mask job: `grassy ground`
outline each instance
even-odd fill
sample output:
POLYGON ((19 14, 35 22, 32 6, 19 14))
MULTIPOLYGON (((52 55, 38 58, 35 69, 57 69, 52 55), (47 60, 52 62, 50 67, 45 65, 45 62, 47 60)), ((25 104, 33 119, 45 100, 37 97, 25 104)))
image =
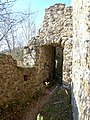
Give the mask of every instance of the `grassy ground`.
POLYGON ((39 118, 34 120, 72 120, 71 119, 71 112, 70 95, 70 91, 62 87, 58 87, 55 91, 54 93, 51 91, 53 91, 55 87, 52 87, 49 92, 49 93, 53 93, 52 95, 50 94, 49 94, 45 96, 39 97, 39 102, 37 98, 36 101, 34 97, 32 104, 31 105, 29 104, 22 104, 22 103, 17 101, 17 102, 15 101, 14 103, 6 105, 1 108, 0 109, 0 120, 22 120, 22 118, 25 114, 24 113, 25 110, 26 112, 27 113, 25 117, 26 117, 25 120, 32 120, 35 118, 33 117, 32 116, 32 112, 34 117, 35 115, 36 117, 37 113, 41 113, 38 116, 39 118), (44 101, 49 101, 45 103, 43 107, 40 107, 44 101), (27 110, 27 105, 30 108, 28 109, 27 110), (40 115, 43 118, 41 119, 40 119, 40 115), (31 118, 30 116, 31 113, 31 118), (51 97, 49 96, 51 95, 51 97), (37 111, 36 109, 37 107, 37 111), (35 112, 36 110, 36 114, 35 112))
MULTIPOLYGON (((36 118, 39 120, 71 120, 71 111, 70 96, 70 91, 62 87, 59 87, 55 94, 54 94, 47 105, 41 109, 40 114, 42 117, 42 119, 40 119, 36 118)), ((39 118, 39 115, 38 116, 39 118)))

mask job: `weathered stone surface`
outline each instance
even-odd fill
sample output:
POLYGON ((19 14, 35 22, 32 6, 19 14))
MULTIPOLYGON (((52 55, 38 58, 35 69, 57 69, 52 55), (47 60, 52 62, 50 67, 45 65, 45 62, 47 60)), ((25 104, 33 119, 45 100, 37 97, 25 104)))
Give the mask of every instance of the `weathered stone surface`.
POLYGON ((23 99, 23 101, 27 100, 28 97, 32 97, 35 93, 37 91, 40 89, 41 89, 41 87, 36 78, 37 78, 37 69, 35 68, 31 68, 17 67, 17 64, 15 60, 13 60, 13 59, 10 55, 6 55, 0 54, 0 105, 1 105, 5 103, 10 101, 17 100, 17 99, 22 101, 23 99))
POLYGON ((56 5, 49 7, 51 8, 46 9, 46 11, 44 19, 43 24, 39 32, 40 39, 38 41, 40 45, 51 45, 57 48, 57 47, 61 47, 59 48, 63 49, 63 59, 62 56, 61 51, 57 51, 56 50, 56 54, 57 56, 57 52, 59 52, 59 57, 62 59, 57 62, 59 63, 56 70, 56 76, 59 75, 60 75, 59 78, 62 76, 63 77, 62 80, 63 78, 63 83, 66 83, 68 86, 68 82, 69 84, 71 80, 70 75, 71 77, 72 61, 72 32, 73 34, 72 27, 72 7, 66 7, 65 4, 56 4, 56 5), (61 74, 62 64, 63 66, 63 72, 61 76, 61 74), (63 64, 62 62, 63 60, 63 64))
POLYGON ((40 37, 38 41, 40 45, 50 45, 48 44, 56 46, 59 45, 61 45, 61 42, 66 40, 71 37, 72 37, 72 7, 65 7, 65 4, 54 4, 56 5, 49 7, 51 8, 46 9, 45 14, 45 15, 44 19, 43 24, 39 32, 39 37, 40 37))
POLYGON ((89 17, 90 13, 90 0, 73 0, 73 34, 73 56, 72 73, 72 94, 73 112, 73 119, 76 120, 89 120, 90 118, 90 82, 89 84, 90 78, 90 36, 89 25, 90 21, 89 17))
MULTIPOLYGON (((55 69, 56 79, 58 79, 61 84, 62 82, 61 78, 62 80, 63 78, 63 84, 64 82, 67 86, 71 81, 71 77, 72 55, 72 33, 73 35, 72 26, 72 7, 66 7, 65 4, 54 4, 56 5, 52 6, 45 10, 45 15, 44 19, 43 24, 39 31, 38 36, 37 36, 30 41, 34 41, 33 45, 35 46, 39 46, 39 47, 41 50, 40 46, 50 46, 55 47, 55 57, 54 61, 56 61, 57 67, 55 69), (63 76, 62 73, 62 67, 63 69, 63 76), (58 47, 58 51, 57 49, 58 47)), ((28 53, 24 55, 24 59, 25 65, 28 64, 30 65, 28 66, 32 66, 31 60, 32 62, 31 56, 29 51, 28 53)), ((32 43, 29 43, 27 52, 32 45, 32 43)), ((38 59, 37 56, 37 54, 41 54, 40 52, 36 51, 36 57, 34 58, 38 59)), ((38 66, 36 62, 37 60, 34 63, 33 61, 33 65, 38 66)), ((43 57, 44 55, 46 53, 43 53, 43 57)), ((47 53, 47 48, 46 51, 47 53)), ((33 50, 32 53, 33 55, 33 50)))
POLYGON ((41 80, 40 81, 41 83, 53 81, 55 76, 54 77, 55 71, 54 72, 55 68, 55 60, 54 62, 55 57, 54 54, 55 50, 53 46, 41 46, 39 49, 39 53, 40 53, 38 57, 38 62, 37 60, 38 66, 38 75, 41 80))
POLYGON ((43 24, 39 31, 38 36, 36 36, 36 46, 39 46, 38 53, 36 52, 37 57, 36 64, 37 65, 39 70, 40 70, 39 74, 39 76, 41 80, 43 75, 44 76, 43 80, 45 80, 50 77, 49 76, 52 71, 53 74, 53 71, 56 72, 55 75, 58 79, 58 76, 61 77, 61 73, 62 75, 63 84, 67 85, 71 83, 72 80, 72 86, 71 84, 72 89, 71 93, 72 93, 73 116, 73 120, 89 120, 90 118, 90 1, 88 0, 73 0, 73 22, 72 19, 72 7, 66 7, 65 4, 57 4, 47 9, 46 8, 43 24), (52 54, 51 49, 47 49, 47 46, 51 46, 55 48, 55 53, 56 54, 52 54), (53 65, 46 68, 44 65, 47 60, 49 63, 47 66, 51 63, 53 65), (54 55, 54 59, 55 65, 52 60, 50 61, 53 55, 54 55), (49 71, 47 68, 51 69, 51 72, 49 73, 50 69, 49 71), (49 58, 49 53, 50 55, 50 60, 49 58), (62 51, 63 53, 63 58, 62 55, 62 51), (62 61, 62 57, 63 59, 63 64, 62 61), (63 66, 63 71, 62 68, 62 64, 63 66), (48 53, 48 54, 45 53, 49 52, 48 53), (54 70, 53 68, 54 65, 54 70), (63 72, 60 71, 62 70, 63 72))
POLYGON ((73 0, 73 21, 72 18, 72 7, 66 7, 65 4, 56 4, 45 10, 45 15, 42 27, 40 29, 37 36, 36 37, 31 39, 31 41, 28 45, 24 50, 24 66, 31 67, 31 68, 25 68, 17 67, 16 63, 17 62, 13 60, 11 56, 1 55, 0 56, 0 103, 2 104, 5 102, 10 101, 16 98, 19 99, 26 99, 26 96, 33 96, 35 92, 39 90, 43 91, 45 88, 45 82, 50 82, 55 80, 53 79, 59 80, 59 82, 64 84, 65 85, 70 85, 71 83, 72 104, 73 108, 73 120, 89 120, 90 118, 90 0, 73 0))
POLYGON ((23 51, 24 55, 23 57, 24 57, 23 61, 24 59, 23 64, 23 65, 31 68, 31 67, 35 67, 36 61, 36 49, 34 45, 29 45, 31 46, 24 47, 24 53, 23 51))
POLYGON ((68 85, 70 86, 71 82, 72 66, 72 49, 73 39, 72 38, 68 38, 70 39, 68 40, 64 43, 63 56, 63 84, 68 85))

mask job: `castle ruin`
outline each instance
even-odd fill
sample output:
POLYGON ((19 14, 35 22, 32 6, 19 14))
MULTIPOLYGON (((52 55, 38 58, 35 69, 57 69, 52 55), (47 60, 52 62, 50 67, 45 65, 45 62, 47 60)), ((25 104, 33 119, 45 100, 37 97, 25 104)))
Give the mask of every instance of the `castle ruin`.
POLYGON ((24 49, 24 66, 26 67, 20 68, 22 67, 17 67, 16 62, 9 56, 4 55, 0 55, 0 82, 1 80, 0 87, 1 85, 0 92, 0 104, 4 104, 6 102, 14 100, 16 98, 25 100, 29 97, 33 96, 37 91, 41 91, 41 89, 44 93, 45 87, 45 82, 57 82, 65 87, 69 88, 71 91, 71 98, 72 106, 73 120, 90 120, 90 55, 90 1, 88 0, 73 0, 73 7, 69 6, 68 8, 65 4, 56 4, 45 10, 45 15, 42 27, 40 29, 37 36, 33 38, 32 37, 31 43, 28 44, 24 49))

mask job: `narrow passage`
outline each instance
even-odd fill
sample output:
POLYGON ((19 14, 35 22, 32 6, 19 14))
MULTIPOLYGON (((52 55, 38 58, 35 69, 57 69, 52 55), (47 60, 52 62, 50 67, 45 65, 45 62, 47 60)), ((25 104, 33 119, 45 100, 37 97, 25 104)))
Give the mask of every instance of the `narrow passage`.
POLYGON ((45 96, 39 98, 37 102, 33 103, 33 105, 31 105, 26 113, 22 119, 23 120, 37 120, 38 116, 39 118, 42 117, 43 119, 44 120, 71 120, 71 111, 70 96, 70 90, 66 89, 61 86, 55 86, 55 87, 49 90, 45 96))

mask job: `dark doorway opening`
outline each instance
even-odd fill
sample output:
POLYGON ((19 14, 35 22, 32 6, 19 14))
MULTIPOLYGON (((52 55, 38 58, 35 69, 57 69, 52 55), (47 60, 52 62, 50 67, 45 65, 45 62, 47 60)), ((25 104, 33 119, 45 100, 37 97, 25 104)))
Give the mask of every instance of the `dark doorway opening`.
POLYGON ((53 55, 54 53, 53 58, 54 56, 53 60, 54 64, 53 69, 53 78, 55 82, 56 76, 56 68, 55 70, 56 63, 55 58, 56 60, 56 47, 53 47, 53 55))
POLYGON ((60 47, 52 46, 48 45, 50 46, 42 46, 41 48, 41 52, 42 50, 40 57, 41 65, 44 65, 44 74, 45 78, 43 83, 48 82, 49 83, 50 81, 51 84, 56 83, 62 84, 62 70, 63 66, 62 68, 63 64, 63 49, 60 47))
POLYGON ((55 77, 56 81, 60 83, 61 85, 62 83, 62 79, 63 75, 62 77, 63 71, 63 48, 59 47, 56 47, 56 51, 55 60, 55 77))

